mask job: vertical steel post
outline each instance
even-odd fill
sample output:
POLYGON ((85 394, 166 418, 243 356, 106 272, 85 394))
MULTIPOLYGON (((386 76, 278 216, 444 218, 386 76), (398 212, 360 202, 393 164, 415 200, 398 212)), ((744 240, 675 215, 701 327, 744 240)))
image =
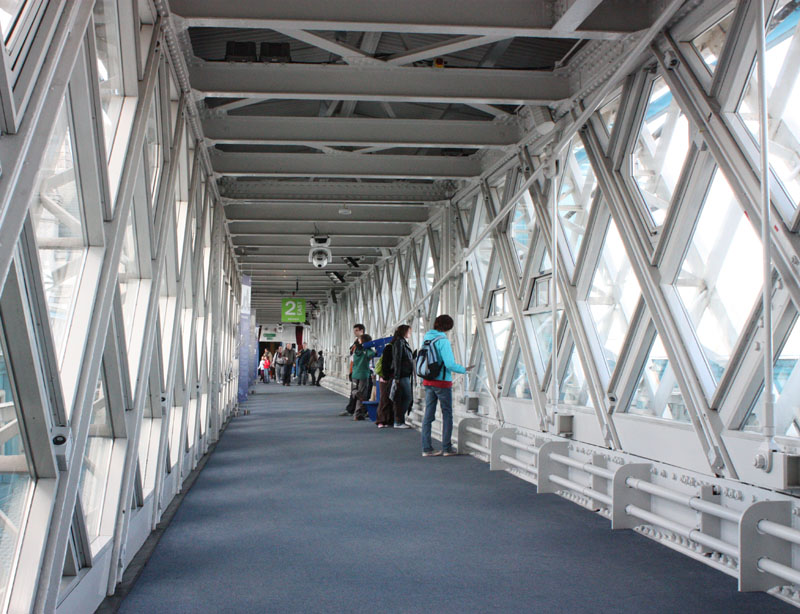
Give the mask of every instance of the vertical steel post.
POLYGON ((552 156, 548 163, 548 174, 550 175, 552 208, 551 241, 552 286, 551 307, 552 329, 551 357, 552 399, 553 414, 558 413, 559 390, 558 373, 558 350, 557 335, 558 329, 557 306, 558 287, 557 280, 558 238, 558 220, 557 167, 556 152, 552 151, 552 156))
POLYGON ((766 51, 765 30, 767 26, 764 4, 766 0, 758 0, 758 17, 756 22, 758 95, 759 111, 760 169, 762 218, 761 231, 763 265, 762 314, 764 330, 764 350, 763 354, 764 388, 763 398, 764 404, 763 434, 771 449, 775 449, 774 440, 775 431, 774 416, 773 372, 773 349, 771 287, 772 268, 771 262, 769 162, 769 144, 766 69, 765 65, 766 51))

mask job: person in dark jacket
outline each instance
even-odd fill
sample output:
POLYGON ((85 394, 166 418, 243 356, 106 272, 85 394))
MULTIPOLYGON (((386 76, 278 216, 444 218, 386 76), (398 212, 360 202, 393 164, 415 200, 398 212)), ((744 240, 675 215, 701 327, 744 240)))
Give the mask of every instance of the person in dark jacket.
POLYGON ((310 385, 316 385, 316 376, 318 368, 318 355, 316 350, 311 350, 310 357, 307 364, 307 370, 309 375, 310 381, 310 385))
POLYGON ((349 351, 350 355, 350 360, 348 378, 351 383, 351 390, 348 404, 345 410, 338 415, 342 416, 353 416, 357 400, 356 398, 357 386, 352 377, 353 363, 353 357, 355 350, 358 345, 358 341, 361 335, 365 334, 365 326, 360 323, 353 325, 353 333, 355 337, 355 341, 350 347, 349 351))
POLYGON ((370 361, 375 355, 375 350, 371 348, 364 348, 363 344, 370 342, 373 338, 369 335, 365 334, 358 339, 357 345, 353 353, 353 363, 352 378, 356 388, 356 402, 354 416, 353 420, 365 420, 368 415, 363 403, 369 400, 371 378, 370 361))
POLYGON ((296 351, 294 345, 290 345, 283 353, 285 361, 283 372, 283 385, 288 386, 290 385, 292 374, 292 367, 294 366, 296 358, 296 351))
POLYGON ((320 386, 320 380, 325 376, 324 369, 324 361, 323 352, 319 350, 318 354, 317 367, 318 371, 316 379, 316 386, 320 386))
POLYGON ((410 428, 405 422, 405 416, 410 412, 413 401, 412 382, 414 367, 413 354, 408 341, 411 336, 411 327, 407 325, 401 325, 396 330, 391 344, 395 392, 393 400, 394 418, 394 428, 406 429, 410 428))
POLYGON ((297 381, 298 385, 305 385, 308 375, 308 363, 311 356, 311 352, 306 343, 303 343, 297 357, 297 381))
POLYGON ((393 425, 394 404, 390 396, 391 386, 394 379, 394 374, 392 350, 392 344, 391 342, 385 346, 380 359, 381 363, 381 372, 378 376, 376 367, 376 372, 380 386, 380 394, 379 403, 377 409, 377 418, 376 423, 378 428, 387 428, 393 425))

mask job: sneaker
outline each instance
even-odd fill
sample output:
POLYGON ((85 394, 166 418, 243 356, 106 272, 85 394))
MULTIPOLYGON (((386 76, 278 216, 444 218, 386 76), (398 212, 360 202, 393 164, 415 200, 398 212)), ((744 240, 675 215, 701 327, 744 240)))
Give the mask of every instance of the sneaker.
POLYGON ((353 415, 346 410, 344 411, 337 415, 339 416, 348 416, 353 415))
POLYGON ((423 451, 422 454, 423 457, 429 457, 440 456, 442 455, 442 451, 438 450, 432 450, 430 451, 423 451))
POLYGON ((378 423, 377 428, 382 429, 382 428, 386 428, 389 426, 384 424, 383 424, 379 424, 378 423))
POLYGON ((394 424, 394 428, 397 429, 409 429, 411 428, 408 424, 402 423, 398 424, 394 424))
POLYGON ((444 450, 442 453, 443 456, 453 456, 458 455, 457 451, 451 448, 452 449, 444 450))
POLYGON ((366 419, 364 418, 366 417, 362 416, 355 415, 353 418, 354 421, 362 421, 366 419))

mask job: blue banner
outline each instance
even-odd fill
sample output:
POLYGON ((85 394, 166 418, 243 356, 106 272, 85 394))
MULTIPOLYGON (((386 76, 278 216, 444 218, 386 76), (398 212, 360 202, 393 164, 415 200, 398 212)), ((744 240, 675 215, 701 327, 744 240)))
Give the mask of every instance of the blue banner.
POLYGON ((250 373, 252 370, 250 363, 253 359, 252 354, 251 347, 253 332, 251 329, 250 305, 251 291, 251 278, 248 276, 243 276, 241 282, 242 286, 241 301, 240 327, 239 348, 239 372, 238 395, 238 402, 241 403, 247 400, 249 391, 250 377, 250 373))

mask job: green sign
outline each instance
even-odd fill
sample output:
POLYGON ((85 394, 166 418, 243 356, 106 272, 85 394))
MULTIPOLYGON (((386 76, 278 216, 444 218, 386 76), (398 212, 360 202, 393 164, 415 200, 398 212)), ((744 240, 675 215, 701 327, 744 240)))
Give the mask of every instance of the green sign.
POLYGON ((281 313, 281 322, 305 323, 306 319, 306 300, 298 298, 282 298, 281 313))

